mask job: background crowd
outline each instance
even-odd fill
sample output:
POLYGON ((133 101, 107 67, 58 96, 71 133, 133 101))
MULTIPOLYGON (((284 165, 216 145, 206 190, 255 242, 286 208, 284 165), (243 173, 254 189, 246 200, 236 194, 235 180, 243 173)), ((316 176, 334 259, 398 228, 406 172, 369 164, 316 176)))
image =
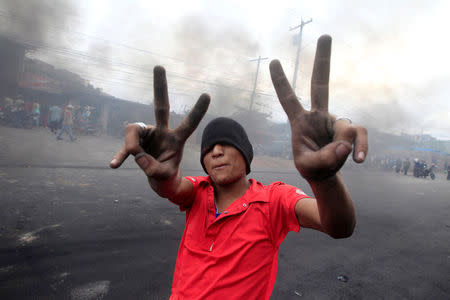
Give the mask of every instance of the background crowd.
MULTIPOLYGON (((0 104, 0 121, 2 125, 12 127, 29 129, 39 127, 49 128, 52 133, 58 134, 59 138, 63 130, 72 130, 71 136, 90 135, 96 135, 100 134, 99 116, 95 107, 87 105, 83 106, 75 105, 70 104, 69 100, 67 104, 61 105, 55 105, 43 104, 37 99, 25 99, 20 95, 15 99, 5 97, 0 104)), ((75 138, 71 137, 72 141, 75 138)))

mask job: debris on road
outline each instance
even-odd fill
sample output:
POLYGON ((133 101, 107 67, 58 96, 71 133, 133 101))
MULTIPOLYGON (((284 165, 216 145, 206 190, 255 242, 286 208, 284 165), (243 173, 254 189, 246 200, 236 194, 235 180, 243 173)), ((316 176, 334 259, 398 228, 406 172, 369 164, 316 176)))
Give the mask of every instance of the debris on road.
POLYGON ((0 267, 0 274, 9 272, 10 271, 15 267, 12 265, 6 265, 8 266, 0 267))
POLYGON ((108 293, 110 288, 110 281, 106 280, 102 281, 99 281, 86 284, 82 286, 80 286, 72 290, 71 295, 73 300, 80 300, 95 299, 99 300, 104 298, 108 293))
POLYGON ((344 275, 340 274, 342 275, 340 275, 336 278, 340 281, 344 282, 348 282, 348 277, 344 275))
POLYGON ((39 237, 38 234, 39 233, 46 230, 57 228, 61 226, 61 224, 55 224, 47 226, 35 230, 30 232, 25 233, 19 236, 18 240, 22 245, 31 243, 39 237))

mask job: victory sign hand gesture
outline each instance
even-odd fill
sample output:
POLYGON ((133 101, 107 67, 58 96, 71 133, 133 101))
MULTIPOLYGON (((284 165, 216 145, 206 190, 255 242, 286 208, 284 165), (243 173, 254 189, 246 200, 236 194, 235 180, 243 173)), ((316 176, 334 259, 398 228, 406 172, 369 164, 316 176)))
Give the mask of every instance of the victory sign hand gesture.
POLYGON ((182 157, 184 146, 187 139, 197 127, 207 110, 210 102, 210 96, 206 94, 202 94, 195 105, 180 125, 175 129, 168 128, 170 109, 166 76, 165 69, 160 66, 154 67, 154 106, 156 126, 135 123, 127 125, 125 139, 125 143, 121 149, 114 157, 110 164, 110 168, 118 168, 126 159, 130 154, 134 155, 138 164, 148 177, 158 180, 165 180, 177 174, 182 157))
POLYGON ((273 60, 270 65, 270 71, 273 84, 280 102, 289 119, 292 135, 292 146, 295 166, 302 176, 309 181, 316 181, 326 179, 335 175, 345 162, 353 147, 353 158, 355 162, 362 163, 367 155, 368 147, 367 131, 364 127, 353 124, 347 119, 338 119, 328 112, 328 100, 331 45, 331 36, 323 35, 318 39, 311 84, 311 111, 304 109, 290 85, 278 60, 273 60))

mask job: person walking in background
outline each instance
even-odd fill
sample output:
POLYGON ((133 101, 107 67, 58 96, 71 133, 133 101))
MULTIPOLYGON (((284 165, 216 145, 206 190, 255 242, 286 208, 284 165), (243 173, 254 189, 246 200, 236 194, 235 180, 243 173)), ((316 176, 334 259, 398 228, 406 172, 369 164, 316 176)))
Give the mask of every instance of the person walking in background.
POLYGON ((40 123, 40 104, 38 102, 34 102, 33 104, 32 113, 33 114, 35 119, 35 124, 33 124, 37 127, 39 127, 40 123))
POLYGON ((400 158, 397 158, 395 162, 395 169, 396 173, 399 173, 401 169, 402 165, 402 162, 400 158))
POLYGON ((447 180, 450 180, 450 164, 446 163, 447 178, 447 180))
POLYGON ((54 105, 49 108, 50 117, 49 115, 49 126, 51 130, 52 133, 56 134, 61 120, 62 109, 59 106, 55 105, 54 105))
POLYGON ((41 113, 41 123, 44 128, 46 128, 48 127, 49 117, 49 106, 48 104, 44 104, 40 107, 41 113))
POLYGON ((62 128, 60 130, 56 138, 58 140, 62 140, 61 135, 64 133, 62 132, 67 132, 71 140, 72 141, 76 140, 75 139, 72 132, 73 119, 72 114, 73 107, 70 103, 69 105, 67 105, 65 110, 64 111, 64 115, 62 128))
POLYGON ((403 167, 404 175, 407 175, 407 172, 410 166, 410 162, 409 158, 406 158, 404 162, 403 163, 403 167))
POLYGON ((13 126, 17 128, 23 128, 26 114, 24 102, 21 97, 20 95, 19 97, 14 103, 11 111, 13 115, 13 126))

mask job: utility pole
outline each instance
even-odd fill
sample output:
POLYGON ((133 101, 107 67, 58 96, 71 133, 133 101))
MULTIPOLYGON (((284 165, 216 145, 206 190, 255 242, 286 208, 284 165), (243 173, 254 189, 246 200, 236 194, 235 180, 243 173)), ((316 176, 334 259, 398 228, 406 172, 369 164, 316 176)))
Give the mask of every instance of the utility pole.
POLYGON ((263 58, 262 59, 260 55, 258 58, 259 59, 248 60, 251 61, 257 61, 257 67, 255 79, 252 93, 251 97, 250 108, 249 106, 249 111, 252 111, 253 103, 254 101, 256 88, 258 76, 260 64, 261 60, 265 60, 268 59, 267 57, 263 58))
POLYGON ((297 47, 298 45, 297 51, 295 67, 292 84, 293 91, 295 92, 296 87, 296 83, 298 68, 300 52, 301 51, 302 35, 303 27, 307 24, 313 21, 312 20, 311 17, 308 21, 304 22, 302 18, 301 20, 301 24, 297 26, 290 28, 290 31, 294 30, 298 28, 299 28, 299 32, 297 38, 297 47))

